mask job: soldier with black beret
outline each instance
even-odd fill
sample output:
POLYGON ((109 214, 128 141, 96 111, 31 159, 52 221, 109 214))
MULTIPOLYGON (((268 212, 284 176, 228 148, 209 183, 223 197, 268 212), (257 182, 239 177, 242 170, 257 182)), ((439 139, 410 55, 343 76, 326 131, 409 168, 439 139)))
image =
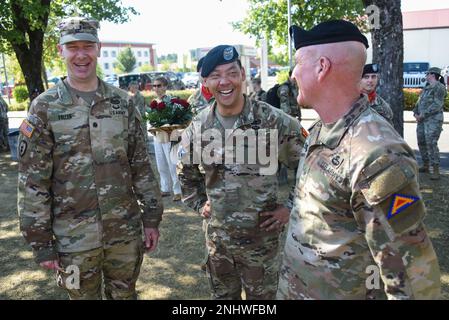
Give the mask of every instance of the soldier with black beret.
POLYGON ((299 86, 298 104, 310 106, 318 112, 320 119, 313 124, 301 155, 293 204, 286 239, 277 296, 280 299, 434 299, 439 297, 441 287, 438 260, 423 222, 426 211, 417 180, 418 173, 414 152, 387 121, 370 107, 367 97, 360 95, 360 79, 366 60, 367 39, 353 23, 342 20, 334 20, 320 23, 308 31, 295 26, 290 29, 296 49, 296 66, 292 74, 299 86))
POLYGON ((363 94, 367 95, 371 108, 372 108, 381 115, 391 124, 393 119, 393 113, 388 103, 381 97, 377 94, 376 90, 379 80, 378 76, 379 68, 377 64, 366 64, 363 70, 361 82, 361 90, 363 94))
POLYGON ((277 166, 279 161, 294 170, 298 163, 299 154, 305 140, 306 133, 297 120, 283 112, 262 101, 250 100, 243 91, 245 73, 235 47, 227 45, 221 45, 214 48, 205 56, 201 72, 204 79, 204 83, 215 97, 215 101, 197 115, 183 133, 179 154, 184 155, 178 165, 178 174, 182 189, 184 203, 201 214, 206 222, 207 272, 210 282, 213 299, 241 299, 242 288, 248 300, 274 299, 277 287, 279 235, 289 215, 289 202, 285 206, 279 203, 278 195, 277 166), (260 161, 251 161, 259 150, 266 150, 275 148, 279 151, 269 154, 271 172, 266 172, 260 161), (213 134, 213 161, 209 158, 211 145, 203 137, 208 137, 213 134), (201 163, 189 161, 190 154, 201 163), (255 138, 268 135, 274 139, 261 139, 255 138), (244 138, 253 136, 256 141, 249 137, 251 144, 244 138))

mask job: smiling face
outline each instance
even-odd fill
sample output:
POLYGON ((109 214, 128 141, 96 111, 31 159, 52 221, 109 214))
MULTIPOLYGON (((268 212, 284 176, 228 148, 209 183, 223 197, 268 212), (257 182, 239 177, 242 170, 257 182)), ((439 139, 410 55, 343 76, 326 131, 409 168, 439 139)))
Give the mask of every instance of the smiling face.
POLYGON ((58 45, 58 50, 60 55, 65 61, 67 68, 68 77, 72 83, 87 83, 96 80, 96 71, 97 59, 100 53, 100 44, 98 43, 86 41, 73 41, 75 42, 70 42, 63 45, 58 45))
POLYGON ((209 89, 215 98, 219 106, 225 109, 238 109, 243 106, 244 97, 242 91, 242 86, 245 79, 245 73, 244 68, 240 66, 238 62, 234 60, 234 62, 217 66, 205 79, 205 84, 209 89))

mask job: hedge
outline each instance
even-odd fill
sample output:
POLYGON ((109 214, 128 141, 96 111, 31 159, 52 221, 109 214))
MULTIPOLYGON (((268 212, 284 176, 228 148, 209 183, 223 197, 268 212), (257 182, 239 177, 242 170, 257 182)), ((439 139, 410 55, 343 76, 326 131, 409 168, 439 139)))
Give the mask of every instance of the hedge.
MULTIPOLYGON (((422 90, 420 89, 403 89, 404 93, 404 110, 407 110, 412 111, 417 101, 422 90)), ((444 111, 449 111, 449 92, 447 93, 444 105, 444 111)))
MULTIPOLYGON (((418 99, 421 89, 404 89, 404 110, 412 111, 418 99)), ((193 90, 179 90, 175 91, 168 91, 167 93, 170 95, 179 97, 179 98, 187 100, 190 95, 195 91, 193 90)), ((21 103, 12 104, 8 107, 10 111, 22 111, 26 110, 28 104, 26 101, 21 103)), ((143 91, 142 93, 145 98, 145 102, 149 103, 156 98, 154 91, 143 91)), ((449 112, 449 92, 447 96, 446 95, 444 110, 449 112)))
POLYGON ((19 103, 24 102, 29 98, 28 91, 27 87, 23 85, 18 85, 20 86, 16 86, 13 90, 13 96, 16 101, 17 102, 19 103))

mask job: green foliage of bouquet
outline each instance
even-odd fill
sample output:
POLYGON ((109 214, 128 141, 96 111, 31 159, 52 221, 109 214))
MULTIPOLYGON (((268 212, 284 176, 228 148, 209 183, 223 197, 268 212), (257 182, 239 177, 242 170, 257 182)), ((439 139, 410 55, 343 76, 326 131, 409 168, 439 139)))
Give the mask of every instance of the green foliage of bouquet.
POLYGON ((187 126, 192 119, 193 115, 190 104, 184 99, 173 98, 169 96, 163 96, 161 103, 154 100, 150 103, 150 107, 143 118, 150 123, 151 126, 156 128, 166 126, 176 125, 180 125, 187 126))

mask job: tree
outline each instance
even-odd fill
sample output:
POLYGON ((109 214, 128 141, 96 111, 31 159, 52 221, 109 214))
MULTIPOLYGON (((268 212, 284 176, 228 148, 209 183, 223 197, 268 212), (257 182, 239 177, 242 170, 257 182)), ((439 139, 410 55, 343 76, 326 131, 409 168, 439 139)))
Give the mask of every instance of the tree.
POLYGON ((130 47, 128 47, 118 53, 117 60, 117 70, 121 73, 129 73, 133 71, 136 67, 136 63, 137 61, 135 56, 130 47))
MULTIPOLYGON (((292 0, 292 23, 308 30, 320 22, 331 19, 343 19, 352 21, 364 32, 371 30, 373 57, 373 62, 378 63, 380 67, 380 80, 379 93, 392 107, 394 114, 394 127, 403 136, 403 93, 402 89, 403 83, 403 44, 402 15, 400 5, 400 0, 350 0, 346 1, 332 0, 318 0, 314 1, 302 0, 292 0), (374 21, 378 12, 378 21, 374 21), (368 7, 372 4, 376 7, 368 7)), ((268 41, 268 49, 270 53, 273 46, 285 48, 283 55, 287 58, 288 31, 287 0, 248 0, 250 6, 247 17, 242 21, 233 24, 234 28, 255 37, 257 44, 264 36, 268 41)), ((276 60, 282 60, 279 56, 282 52, 276 56, 276 60)))
POLYGON ((398 133, 403 137, 403 108, 404 104, 403 87, 403 28, 401 8, 401 0, 363 0, 364 6, 374 5, 373 14, 379 14, 378 19, 378 26, 374 25, 371 31, 373 58, 373 62, 379 64, 380 72, 380 84, 377 92, 390 104, 394 114, 393 121, 394 126, 398 133))
POLYGON ((126 22, 130 14, 138 14, 132 7, 122 7, 120 0, 98 0, 94 1, 88 0, 3 0, 0 4, 0 51, 9 54, 14 53, 20 65, 29 92, 32 93, 36 89, 40 92, 44 91, 43 79, 45 75, 44 60, 44 45, 47 50, 53 49, 53 54, 50 50, 45 61, 51 61, 55 56, 55 47, 58 37, 55 27, 58 18, 74 15, 84 15, 100 20, 106 20, 118 23, 126 22))
MULTIPOLYGON (((271 53, 274 46, 284 48, 284 59, 277 58, 276 60, 288 61, 288 52, 287 48, 288 40, 288 29, 287 0, 281 0, 277 1, 269 0, 248 0, 249 6, 248 14, 243 21, 233 23, 233 27, 244 33, 255 37, 258 45, 262 38, 266 38, 268 45, 268 52, 271 53)), ((359 0, 349 0, 345 1, 337 0, 318 0, 314 1, 302 0, 292 0, 291 13, 292 11, 292 20, 294 24, 307 29, 311 28, 318 23, 325 20, 345 18, 355 22, 359 27, 366 28, 363 22, 359 19, 364 13, 363 3, 359 0)))

